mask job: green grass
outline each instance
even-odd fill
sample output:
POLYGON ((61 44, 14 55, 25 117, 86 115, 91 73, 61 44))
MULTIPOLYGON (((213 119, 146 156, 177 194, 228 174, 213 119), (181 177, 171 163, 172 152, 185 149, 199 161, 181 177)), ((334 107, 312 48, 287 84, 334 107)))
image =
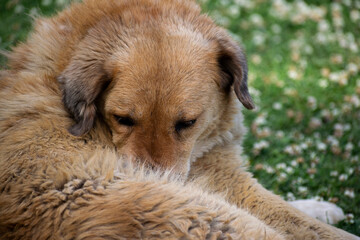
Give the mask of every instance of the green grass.
MULTIPOLYGON (((341 207, 349 218, 339 223, 339 227, 360 236, 360 73, 360 2, 355 0, 339 1, 335 4, 331 1, 308 1, 222 0, 201 0, 204 10, 215 18, 218 23, 224 25, 245 48, 248 56, 249 64, 249 84, 257 106, 256 111, 245 111, 246 123, 250 130, 245 142, 245 151, 250 160, 250 169, 264 186, 287 199, 298 198, 319 198, 334 202, 341 207)), ((0 48, 8 50, 18 42, 24 40, 31 27, 31 15, 49 15, 64 7, 67 1, 57 1, 5 0, 5 4, 0 4, 0 48)), ((0 64, 4 66, 6 60, 0 57, 0 64)))

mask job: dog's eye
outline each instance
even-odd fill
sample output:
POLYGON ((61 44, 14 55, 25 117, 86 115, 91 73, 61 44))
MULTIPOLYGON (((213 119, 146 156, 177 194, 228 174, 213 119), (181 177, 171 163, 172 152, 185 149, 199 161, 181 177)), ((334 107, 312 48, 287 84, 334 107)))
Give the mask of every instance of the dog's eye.
POLYGON ((180 132, 180 131, 188 128, 194 125, 196 121, 196 119, 192 119, 194 120, 184 121, 179 121, 175 124, 175 128, 176 132, 180 132))
POLYGON ((120 124, 125 126, 129 126, 130 127, 135 125, 135 121, 132 118, 128 117, 124 117, 116 115, 114 115, 115 120, 120 124))

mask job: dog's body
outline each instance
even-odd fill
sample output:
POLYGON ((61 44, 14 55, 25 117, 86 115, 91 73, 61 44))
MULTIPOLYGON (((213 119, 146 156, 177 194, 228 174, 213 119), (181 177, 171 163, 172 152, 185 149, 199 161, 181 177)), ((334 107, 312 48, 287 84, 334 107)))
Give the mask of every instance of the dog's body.
POLYGON ((148 0, 131 1, 127 0, 90 0, 74 5, 54 18, 38 20, 35 30, 26 43, 17 47, 9 57, 9 70, 0 73, 0 166, 0 238, 63 238, 67 239, 104 238, 189 238, 316 239, 356 239, 352 235, 306 216, 260 186, 242 166, 240 145, 244 131, 239 101, 247 108, 253 107, 246 85, 247 68, 244 55, 223 29, 216 27, 208 17, 201 15, 199 7, 193 1, 167 0, 160 1, 148 0), (133 167, 128 158, 138 160, 159 170, 152 174, 144 167, 133 167), (184 186, 180 180, 168 180, 166 168, 188 180, 184 186))

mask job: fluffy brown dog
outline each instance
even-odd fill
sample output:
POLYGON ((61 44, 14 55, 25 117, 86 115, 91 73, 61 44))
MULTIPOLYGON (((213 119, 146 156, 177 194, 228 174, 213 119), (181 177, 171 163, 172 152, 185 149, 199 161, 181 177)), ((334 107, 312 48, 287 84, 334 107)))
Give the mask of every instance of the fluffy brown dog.
POLYGON ((5 239, 50 239, 114 239, 125 238, 222 239, 226 238, 245 239, 355 239, 356 237, 306 216, 260 186, 242 166, 240 145, 244 130, 238 100, 247 108, 254 108, 247 89, 247 66, 243 52, 230 38, 224 30, 218 27, 205 15, 201 15, 199 7, 191 0, 88 0, 83 3, 75 4, 54 18, 37 20, 34 32, 25 44, 16 47, 9 57, 9 70, 0 73, 0 238, 5 239), (158 170, 154 173, 143 167, 136 167, 126 158, 158 170), (178 179, 172 179, 171 175, 179 175, 178 179), (185 185, 180 180, 188 179, 185 185))

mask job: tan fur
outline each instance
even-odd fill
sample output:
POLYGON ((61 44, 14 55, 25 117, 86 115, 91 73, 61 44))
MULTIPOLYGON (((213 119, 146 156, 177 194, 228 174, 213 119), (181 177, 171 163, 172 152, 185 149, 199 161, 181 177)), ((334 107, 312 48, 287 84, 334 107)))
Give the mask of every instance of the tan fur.
POLYGON ((191 239, 356 239, 352 235, 306 216, 260 186, 243 167, 240 144, 245 131, 238 99, 247 108, 254 108, 246 86, 246 61, 242 51, 221 28, 217 27, 207 16, 201 15, 199 7, 191 0, 87 0, 83 3, 77 3, 53 18, 37 20, 34 31, 26 42, 15 48, 9 58, 9 69, 0 73, 0 239, 95 239, 148 238, 191 239), (133 120, 134 125, 119 124, 114 115, 133 120), (195 124, 177 131, 178 124, 196 119, 195 124), (156 172, 148 170, 150 165, 156 172))

